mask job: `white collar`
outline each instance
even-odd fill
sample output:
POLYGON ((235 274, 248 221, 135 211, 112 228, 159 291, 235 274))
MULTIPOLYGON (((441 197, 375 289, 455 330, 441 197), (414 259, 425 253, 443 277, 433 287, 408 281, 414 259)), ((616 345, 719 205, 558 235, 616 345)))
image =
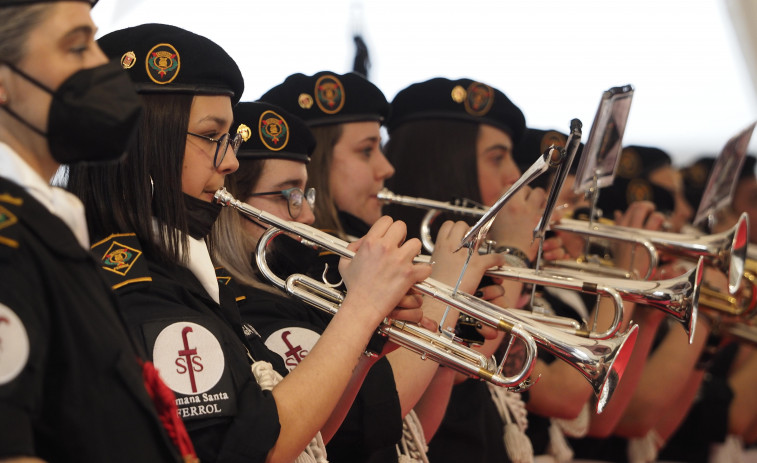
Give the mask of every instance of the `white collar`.
MULTIPOLYGON (((187 234, 188 246, 187 267, 196 277, 206 291, 216 303, 220 303, 219 288, 218 281, 216 277, 215 268, 212 262, 207 245, 203 239, 195 239, 187 234)), ((160 236, 160 225, 157 219, 153 217, 153 226, 160 236)), ((180 249, 179 259, 183 260, 183 250, 180 249)))
POLYGON ((80 244, 85 249, 89 249, 90 246, 84 206, 76 196, 61 188, 52 186, 47 182, 35 171, 8 145, 0 142, 0 171, 1 175, 22 187, 29 194, 42 204, 53 214, 61 219, 71 230, 80 244))

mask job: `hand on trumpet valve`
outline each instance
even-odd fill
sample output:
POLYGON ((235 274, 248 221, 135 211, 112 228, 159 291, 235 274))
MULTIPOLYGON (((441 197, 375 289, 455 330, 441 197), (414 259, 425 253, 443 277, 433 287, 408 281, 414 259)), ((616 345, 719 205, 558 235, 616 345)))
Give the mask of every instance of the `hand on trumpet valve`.
POLYGON ((399 305, 413 307, 418 301, 416 295, 409 295, 408 291, 412 285, 429 277, 431 272, 431 266, 427 264, 415 264, 412 259, 420 252, 421 242, 416 239, 406 240, 406 225, 400 221, 393 221, 390 217, 384 216, 375 223, 364 237, 348 245, 348 249, 356 252, 354 259, 340 259, 339 269, 347 288, 346 298, 357 301, 356 307, 365 307, 365 310, 372 310, 377 325, 399 305))
MULTIPOLYGON (((432 257, 433 266, 431 277, 454 288, 462 271, 468 254, 466 249, 455 251, 470 225, 463 221, 446 221, 442 225, 438 233, 432 257)), ((489 268, 503 265, 505 261, 503 256, 496 254, 485 254, 473 253, 458 290, 471 294, 475 292, 485 272, 489 268)))
MULTIPOLYGON (((664 214, 655 211, 655 206, 652 202, 646 201, 637 201, 632 203, 625 212, 615 211, 615 223, 619 226, 655 231, 660 231, 665 220, 664 214)), ((645 275, 650 264, 648 255, 643 250, 639 249, 633 250, 636 245, 623 241, 614 242, 613 254, 615 263, 618 268, 627 269, 632 269, 638 275, 645 275)))
POLYGON ((542 248, 544 260, 551 261, 555 261, 562 260, 568 257, 568 254, 566 250, 563 245, 563 242, 561 238, 557 236, 553 236, 548 238, 544 240, 543 248, 542 248))
POLYGON ((532 188, 525 186, 508 201, 497 215, 489 232, 489 238, 497 242, 497 246, 507 246, 520 249, 525 252, 529 259, 533 261, 538 251, 538 243, 533 238, 533 231, 539 222, 546 204, 547 193, 541 188, 532 188))

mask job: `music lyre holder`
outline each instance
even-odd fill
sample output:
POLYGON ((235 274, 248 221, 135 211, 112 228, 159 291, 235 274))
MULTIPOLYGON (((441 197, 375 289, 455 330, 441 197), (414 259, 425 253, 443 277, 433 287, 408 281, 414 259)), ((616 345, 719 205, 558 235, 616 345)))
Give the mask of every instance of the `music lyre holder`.
MULTIPOLYGON (((566 155, 565 151, 557 148, 553 145, 546 149, 528 169, 521 176, 482 216, 467 232, 456 251, 464 247, 476 251, 486 236, 497 214, 508 201, 522 188, 544 173, 551 167, 559 166, 564 160, 566 155)), ((580 131, 580 121, 574 118, 573 122, 578 122, 580 131)))

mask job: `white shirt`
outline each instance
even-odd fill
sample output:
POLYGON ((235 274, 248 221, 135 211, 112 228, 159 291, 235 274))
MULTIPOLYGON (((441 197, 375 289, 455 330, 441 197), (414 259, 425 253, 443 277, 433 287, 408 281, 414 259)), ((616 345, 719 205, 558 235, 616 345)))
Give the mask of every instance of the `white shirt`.
POLYGON ((88 250, 90 246, 85 213, 83 204, 76 196, 61 188, 52 186, 47 182, 35 171, 9 146, 0 141, 0 176, 16 183, 24 189, 29 194, 42 204, 53 214, 61 219, 71 230, 82 247, 88 250))

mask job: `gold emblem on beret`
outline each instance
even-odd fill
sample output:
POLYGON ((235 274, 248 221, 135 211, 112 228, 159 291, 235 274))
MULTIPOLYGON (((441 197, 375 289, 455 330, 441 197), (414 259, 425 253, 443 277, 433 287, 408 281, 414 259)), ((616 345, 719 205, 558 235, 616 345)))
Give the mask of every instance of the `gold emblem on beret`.
POLYGON ((124 53, 121 58, 120 63, 123 69, 130 69, 135 65, 136 61, 136 56, 133 51, 129 51, 124 53))
POLYGON ((289 140, 289 130, 288 125, 284 119, 278 114, 273 111, 267 110, 261 114, 259 121, 259 132, 262 143, 271 151, 279 151, 285 147, 289 140))
POLYGON ((545 152, 549 147, 553 145, 557 147, 564 148, 567 142, 567 138, 562 134, 558 132, 554 131, 548 131, 542 138, 540 148, 540 154, 545 152))
POLYGON ((622 152, 618 166, 617 175, 621 177, 631 179, 637 177, 640 173, 642 168, 641 163, 641 159, 638 153, 633 148, 625 148, 622 152))
POLYGON ((467 90, 467 96, 465 100, 465 108, 468 113, 474 116, 483 116, 488 113, 492 106, 494 101, 494 90, 486 84, 475 82, 470 84, 467 90))
POLYGON ((180 70, 180 57, 177 50, 171 45, 166 43, 156 44, 148 53, 146 60, 146 70, 149 78, 154 82, 161 85, 167 84, 173 81, 177 76, 180 70))
POLYGON ((298 103, 300 107, 304 109, 308 109, 312 108, 314 102, 312 96, 306 93, 301 93, 298 98, 298 103))
POLYGON ((465 90, 462 86, 458 85, 457 85, 452 89, 451 93, 451 97, 454 102, 458 103, 462 103, 465 99, 466 95, 466 91, 465 90))
POLYGON ((626 191, 626 199, 629 205, 630 204, 637 201, 653 201, 654 197, 651 185, 644 179, 637 178, 630 181, 626 191))
POLYGON ((704 164, 700 163, 697 163, 683 170, 683 174, 689 184, 693 187, 698 187, 700 188, 705 185, 706 180, 707 181, 709 173, 704 164))
POLYGON ((251 130, 248 126, 244 124, 240 124, 236 132, 240 134, 241 134, 242 137, 244 142, 247 142, 250 138, 252 134, 251 130))
POLYGON ((345 101, 345 92, 342 84, 339 79, 332 75, 323 75, 316 82, 314 91, 316 104, 325 114, 336 114, 343 108, 345 101))

